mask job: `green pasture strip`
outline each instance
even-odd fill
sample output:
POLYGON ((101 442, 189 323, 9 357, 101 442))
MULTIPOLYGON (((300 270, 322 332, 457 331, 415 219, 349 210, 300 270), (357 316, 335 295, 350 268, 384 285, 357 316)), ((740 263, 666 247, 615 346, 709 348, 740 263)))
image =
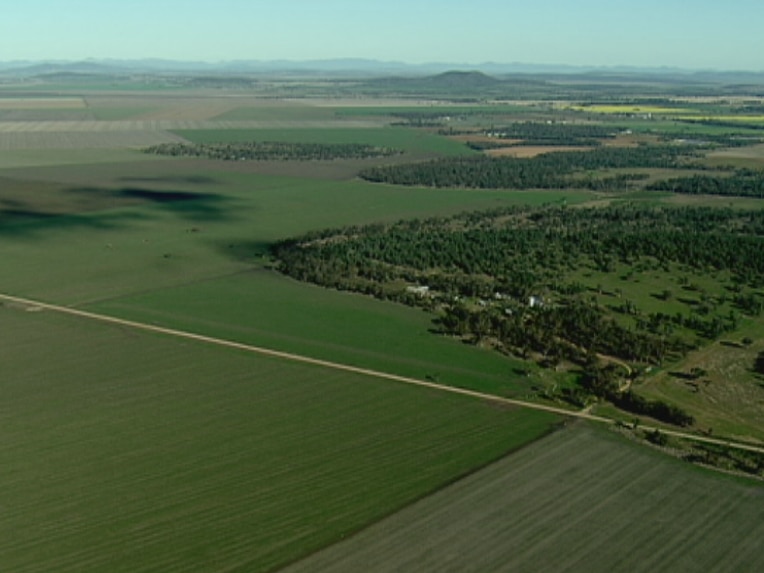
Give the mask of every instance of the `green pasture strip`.
POLYGON ((361 117, 366 116, 395 116, 401 114, 413 115, 417 114, 436 115, 441 117, 480 116, 495 116, 525 114, 540 111, 535 107, 528 105, 520 105, 512 104, 476 106, 472 105, 455 106, 451 105, 431 105, 405 106, 361 106, 355 107, 351 106, 334 108, 337 116, 361 117))
POLYGON ((490 350, 475 347, 429 332, 435 327, 432 315, 419 310, 358 295, 339 292, 291 280, 273 272, 259 271, 87 305, 82 308, 89 311, 289 352, 360 367, 428 380, 504 396, 523 397, 529 393, 529 380, 515 373, 523 367, 521 361, 502 356, 490 350))
MULTIPOLYGON (((138 159, 142 160, 148 157, 132 149, 11 149, 0 152, 0 169, 20 169, 34 167, 65 165, 79 165, 84 174, 88 165, 96 163, 128 163, 138 159)), ((156 157, 155 160, 164 160, 164 158, 156 157)))
POLYGON ((604 572, 617 571, 646 572, 709 570, 722 572, 757 571, 764 558, 764 546, 758 541, 764 533, 764 489, 760 483, 738 480, 704 471, 592 428, 579 425, 556 433, 415 504, 351 538, 287 568, 282 573, 317 573, 411 571, 490 571, 496 573, 522 571, 604 572))
POLYGON ((94 572, 267 571, 335 541, 548 432, 555 417, 534 411, 509 411, 477 401, 363 377, 95 323, 7 303, 0 307, 0 348, 3 436, 0 446, 0 557, 4 570, 19 572, 94 572))
POLYGON ((311 105, 290 104, 279 102, 271 105, 267 104, 252 106, 243 106, 223 113, 215 117, 214 120, 221 121, 269 121, 328 120, 335 118, 334 110, 330 108, 311 105))
POLYGON ((272 141, 297 143, 363 144, 398 149, 408 152, 424 154, 435 154, 448 156, 459 155, 467 155, 477 153, 461 143, 433 133, 409 128, 397 127, 373 128, 346 128, 338 127, 323 129, 304 128, 284 129, 258 129, 250 130, 230 129, 208 130, 177 130, 173 132, 194 143, 209 143, 251 141, 272 141))
POLYGON ((397 188, 358 181, 321 181, 304 178, 265 176, 211 169, 194 161, 153 160, 130 163, 75 165, 8 170, 5 174, 11 181, 0 187, 0 197, 15 200, 22 214, 6 215, 0 230, 0 285, 3 291, 58 303, 75 303, 179 285, 259 267, 270 243, 314 229, 436 215, 522 203, 556 202, 566 198, 571 204, 592 197, 590 193, 475 191, 397 188), (32 193, 26 199, 23 189, 29 180, 60 184, 61 196, 49 198, 57 205, 68 201, 69 216, 49 216, 52 206, 32 193), (115 208, 95 212, 87 210, 93 205, 107 203, 114 198, 115 208), (129 199, 133 206, 123 206, 129 199))

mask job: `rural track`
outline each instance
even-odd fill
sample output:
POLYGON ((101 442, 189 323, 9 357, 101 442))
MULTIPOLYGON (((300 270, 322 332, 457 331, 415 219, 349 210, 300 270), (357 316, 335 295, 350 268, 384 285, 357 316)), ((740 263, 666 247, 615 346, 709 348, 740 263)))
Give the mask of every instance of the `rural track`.
MULTIPOLYGON (((616 423, 612 419, 594 415, 584 411, 573 411, 546 405, 503 397, 462 388, 442 385, 418 379, 305 356, 301 355, 199 334, 119 318, 6 294, 0 292, 0 300, 22 305, 30 309, 50 311, 100 322, 204 343, 212 345, 230 348, 294 362, 302 363, 425 388, 448 393, 471 397, 498 404, 520 407, 611 425, 616 423)), ((764 447, 756 446, 722 439, 699 436, 682 432, 660 428, 660 432, 670 436, 699 442, 725 446, 764 454, 764 447)), ((640 424, 641 429, 651 431, 657 428, 640 424)))

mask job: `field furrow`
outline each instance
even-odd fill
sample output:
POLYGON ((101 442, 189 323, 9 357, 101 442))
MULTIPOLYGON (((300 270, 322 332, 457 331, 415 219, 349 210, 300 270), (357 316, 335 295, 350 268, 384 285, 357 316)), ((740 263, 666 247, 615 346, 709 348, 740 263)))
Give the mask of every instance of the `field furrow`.
POLYGON ((348 540, 285 569, 282 573, 368 571, 372 572, 551 571, 758 571, 764 559, 759 540, 764 532, 764 489, 758 484, 692 470, 682 463, 632 445, 626 446, 614 436, 579 424, 550 436, 472 476, 412 506, 348 540))

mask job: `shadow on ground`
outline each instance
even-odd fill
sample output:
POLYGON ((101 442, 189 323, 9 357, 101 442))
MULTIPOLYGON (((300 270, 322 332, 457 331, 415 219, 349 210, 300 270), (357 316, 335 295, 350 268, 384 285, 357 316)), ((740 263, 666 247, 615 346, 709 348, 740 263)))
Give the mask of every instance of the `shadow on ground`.
POLYGON ((219 194, 194 192, 183 190, 161 190, 139 187, 106 188, 88 187, 68 188, 55 197, 55 202, 49 198, 24 200, 0 198, 0 236, 29 236, 48 229, 68 227, 98 228, 106 230, 127 224, 130 220, 145 219, 151 216, 150 208, 143 213, 118 211, 120 208, 143 205, 158 209, 195 223, 216 222, 230 220, 235 216, 229 199, 219 194))

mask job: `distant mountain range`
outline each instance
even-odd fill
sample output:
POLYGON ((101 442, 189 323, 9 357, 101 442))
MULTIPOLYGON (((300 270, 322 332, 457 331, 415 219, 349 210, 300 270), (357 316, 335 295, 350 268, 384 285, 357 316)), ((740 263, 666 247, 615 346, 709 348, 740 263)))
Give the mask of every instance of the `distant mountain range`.
POLYGON ((641 76, 658 76, 727 83, 764 83, 764 72, 699 70, 664 67, 650 67, 617 66, 611 67, 589 66, 551 65, 488 62, 479 64, 442 63, 411 64, 399 62, 349 58, 341 59, 299 61, 279 60, 240 60, 213 63, 156 59, 127 60, 107 59, 90 59, 82 61, 0 61, 0 74, 6 76, 27 77, 63 73, 104 75, 147 74, 255 74, 352 76, 378 77, 394 75, 416 77, 452 71, 479 72, 492 76, 500 76, 524 74, 532 75, 641 76))

